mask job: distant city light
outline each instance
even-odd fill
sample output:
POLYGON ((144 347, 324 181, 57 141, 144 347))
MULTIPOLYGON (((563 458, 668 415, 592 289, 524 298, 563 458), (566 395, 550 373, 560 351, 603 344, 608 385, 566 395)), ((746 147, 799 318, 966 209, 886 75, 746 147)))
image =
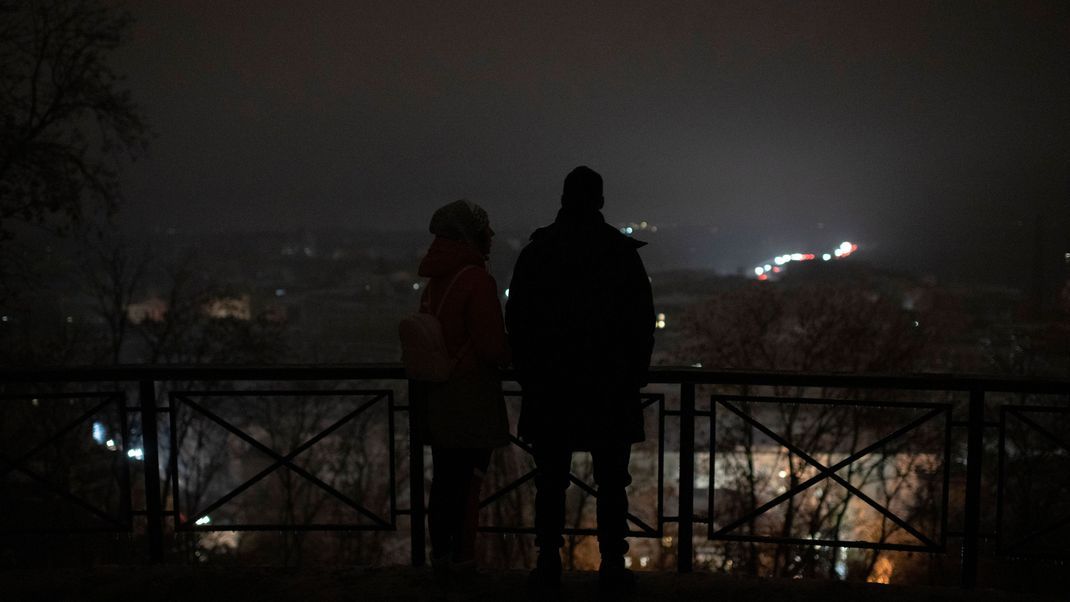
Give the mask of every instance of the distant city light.
POLYGON ((666 326, 666 315, 663 313, 658 313, 656 323, 655 325, 657 329, 664 329, 666 326))
POLYGON ((275 291, 275 296, 277 297, 281 297, 286 295, 286 290, 283 288, 277 288, 275 291))
POLYGON ((95 442, 99 444, 103 444, 106 439, 106 430, 104 425, 100 422, 93 422, 92 427, 92 437, 95 442))
POLYGON ((629 227, 626 228, 626 233, 630 235, 631 234, 633 233, 633 228, 629 226, 629 227))
POLYGON ((198 518, 195 522, 195 524, 200 526, 207 525, 211 523, 211 520, 209 516, 204 516, 200 518, 198 518))
MULTIPOLYGON (((754 268, 754 272, 759 280, 767 280, 770 272, 779 273, 782 271, 782 267, 791 262, 810 261, 817 258, 817 254, 811 253, 794 252, 786 254, 778 255, 774 257, 771 264, 765 264, 754 268)), ((858 250, 858 245, 849 241, 844 241, 831 253, 822 253, 820 258, 824 261, 830 261, 833 257, 840 258, 845 257, 858 250)))
POLYGON ((858 249, 858 245, 845 240, 836 250, 835 253, 837 257, 845 257, 849 255, 858 249))
POLYGON ((105 443, 106 448, 111 451, 115 451, 117 450, 117 446, 114 440, 112 439, 108 439, 105 443))
POLYGON ((414 291, 416 291, 420 290, 420 283, 416 282, 418 283, 413 283, 412 287, 414 291))
POLYGON ((133 460, 142 461, 144 458, 144 452, 142 448, 134 448, 127 451, 127 456, 133 460))
POLYGON ((778 472, 778 477, 782 479, 786 477, 788 473, 786 471, 782 470, 778 472))
POLYGON ((506 288, 504 292, 504 296, 507 298, 509 297, 510 289, 508 288, 506 288))
POLYGON ((835 564, 835 570, 841 579, 846 577, 847 573, 847 548, 840 548, 839 553, 839 559, 835 564))

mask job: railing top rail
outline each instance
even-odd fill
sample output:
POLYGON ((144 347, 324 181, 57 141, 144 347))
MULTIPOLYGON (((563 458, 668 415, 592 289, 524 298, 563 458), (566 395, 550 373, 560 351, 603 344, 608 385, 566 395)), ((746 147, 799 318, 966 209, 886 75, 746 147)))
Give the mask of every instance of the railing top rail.
POLYGON ((893 389, 932 391, 970 391, 977 390, 993 392, 1051 393, 1055 394, 1070 393, 1070 379, 1019 377, 1006 377, 943 373, 894 375, 773 371, 731 371, 686 367, 667 367, 650 370, 651 382, 707 384, 750 384, 755 385, 848 388, 893 389))
MULTIPOLYGON (((766 371, 730 371, 701 368, 664 366, 651 368, 648 382, 670 384, 714 384, 886 389, 1010 392, 1060 394, 1070 393, 1070 379, 943 374, 892 375, 766 371)), ((130 365, 33 368, 0 368, 0 383, 93 382, 142 380, 173 381, 214 381, 233 380, 266 381, 406 379, 403 367, 395 362, 369 364, 289 364, 249 366, 241 365, 130 365)), ((503 381, 515 378, 512 369, 503 372, 503 381)))

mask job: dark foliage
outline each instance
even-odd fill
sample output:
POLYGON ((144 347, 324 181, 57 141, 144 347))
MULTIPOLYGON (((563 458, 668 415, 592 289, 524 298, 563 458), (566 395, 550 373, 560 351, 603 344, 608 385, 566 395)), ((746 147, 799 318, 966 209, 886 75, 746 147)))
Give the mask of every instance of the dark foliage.
POLYGON ((130 29, 133 17, 107 3, 95 1, 40 0, 0 0, 0 240, 10 238, 17 223, 28 223, 64 233, 82 222, 95 211, 114 212, 120 199, 119 168, 122 158, 135 158, 143 149, 148 136, 146 127, 121 78, 108 63, 110 53, 123 43, 130 29))

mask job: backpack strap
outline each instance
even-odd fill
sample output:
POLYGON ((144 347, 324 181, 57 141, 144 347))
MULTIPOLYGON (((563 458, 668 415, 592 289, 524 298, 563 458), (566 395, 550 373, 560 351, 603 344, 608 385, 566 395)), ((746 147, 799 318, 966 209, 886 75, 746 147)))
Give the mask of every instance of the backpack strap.
POLYGON ((476 266, 470 265, 466 265, 457 272, 455 274, 450 281, 436 309, 433 314, 437 319, 445 302, 454 285, 462 273, 476 266))
MULTIPOLYGON (((466 265, 455 273, 445 291, 433 315, 437 318, 451 290, 461 274, 476 266, 470 265, 466 265)), ((471 337, 469 337, 458 351, 457 356, 453 359, 454 365, 458 363, 472 343, 471 337)))

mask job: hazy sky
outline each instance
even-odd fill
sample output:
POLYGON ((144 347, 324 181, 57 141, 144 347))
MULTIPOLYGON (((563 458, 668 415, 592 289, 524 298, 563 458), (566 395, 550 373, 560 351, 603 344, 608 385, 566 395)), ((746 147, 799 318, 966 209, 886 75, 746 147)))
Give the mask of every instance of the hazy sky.
POLYGON ((607 219, 724 225, 774 236, 823 222, 840 231, 905 231, 924 223, 931 231, 968 223, 1045 216, 1066 220, 1070 193, 1070 2, 729 2, 375 2, 139 0, 128 4, 138 20, 133 38, 116 59, 157 135, 148 156, 128 172, 123 222, 152 227, 274 229, 321 225, 424 227, 434 207, 464 195, 484 205, 498 225, 528 227, 552 219, 565 172, 586 163, 606 176, 607 219))

